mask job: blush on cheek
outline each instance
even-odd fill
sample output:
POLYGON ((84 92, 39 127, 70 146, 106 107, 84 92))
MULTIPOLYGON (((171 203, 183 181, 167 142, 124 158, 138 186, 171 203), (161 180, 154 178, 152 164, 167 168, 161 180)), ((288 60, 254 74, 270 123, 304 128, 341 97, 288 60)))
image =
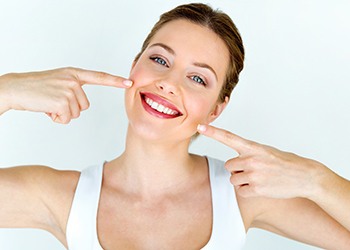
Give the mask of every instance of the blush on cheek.
POLYGON ((129 79, 133 81, 133 87, 138 87, 147 85, 147 83, 151 82, 151 78, 147 72, 146 70, 138 69, 141 67, 136 67, 130 72, 129 79))

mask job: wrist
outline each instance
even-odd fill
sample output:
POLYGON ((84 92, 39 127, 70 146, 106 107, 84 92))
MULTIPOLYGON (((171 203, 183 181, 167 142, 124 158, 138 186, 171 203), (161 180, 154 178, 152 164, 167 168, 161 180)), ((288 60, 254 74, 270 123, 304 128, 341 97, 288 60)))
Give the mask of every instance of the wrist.
POLYGON ((336 179, 336 174, 324 165, 318 162, 315 162, 315 172, 312 178, 312 186, 311 191, 308 198, 309 199, 317 203, 322 202, 322 200, 326 199, 327 195, 332 193, 333 188, 334 189, 335 185, 334 183, 336 179))

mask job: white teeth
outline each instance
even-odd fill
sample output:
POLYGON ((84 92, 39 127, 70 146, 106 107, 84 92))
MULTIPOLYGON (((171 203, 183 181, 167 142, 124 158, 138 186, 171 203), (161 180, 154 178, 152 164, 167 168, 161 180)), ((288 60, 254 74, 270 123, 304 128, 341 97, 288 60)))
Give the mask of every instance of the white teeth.
POLYGON ((160 104, 159 106, 158 104, 157 111, 159 112, 163 112, 165 108, 164 106, 160 104))
POLYGON ((151 99, 147 98, 146 99, 146 103, 150 105, 151 106, 153 102, 151 99))
POLYGON ((157 108, 159 104, 155 102, 153 102, 151 106, 153 109, 157 109, 157 108))
POLYGON ((159 104, 151 99, 147 97, 145 97, 145 100, 148 105, 152 108, 158 111, 159 112, 170 115, 174 115, 178 114, 178 112, 167 107, 162 106, 164 105, 159 104))

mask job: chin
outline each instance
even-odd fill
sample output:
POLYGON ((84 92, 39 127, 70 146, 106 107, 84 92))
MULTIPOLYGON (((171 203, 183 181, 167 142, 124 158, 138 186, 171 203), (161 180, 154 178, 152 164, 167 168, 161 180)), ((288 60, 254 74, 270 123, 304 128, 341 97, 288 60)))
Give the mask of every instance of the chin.
POLYGON ((170 130, 169 126, 158 126, 142 123, 144 124, 136 123, 129 123, 128 129, 131 136, 147 141, 151 143, 168 143, 173 144, 173 143, 177 144, 185 141, 190 142, 194 134, 193 131, 187 134, 183 133, 183 131, 180 132, 177 128, 171 129, 170 130))

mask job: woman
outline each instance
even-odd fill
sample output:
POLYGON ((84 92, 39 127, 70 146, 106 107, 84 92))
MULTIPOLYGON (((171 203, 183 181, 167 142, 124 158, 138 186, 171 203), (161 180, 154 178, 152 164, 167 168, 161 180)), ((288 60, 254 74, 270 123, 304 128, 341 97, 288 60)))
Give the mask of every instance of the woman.
POLYGON ((129 87, 125 92, 125 105, 129 121, 125 150, 118 158, 100 165, 88 168, 81 173, 73 171, 59 171, 43 166, 19 167, 0 170, 0 199, 6 202, 0 213, 0 227, 36 227, 49 231, 69 249, 239 249, 243 246, 245 231, 253 227, 259 227, 307 243, 329 249, 346 249, 350 242, 350 233, 342 226, 313 202, 303 197, 295 188, 287 188, 287 193, 255 192, 259 196, 250 195, 251 182, 244 179, 245 164, 231 164, 241 159, 231 159, 226 165, 230 172, 225 171, 223 162, 207 157, 189 154, 188 149, 191 139, 198 131, 228 144, 240 153, 248 155, 257 145, 238 138, 231 134, 206 126, 219 116, 227 105, 231 92, 238 80, 238 75, 243 67, 244 52, 240 35, 231 20, 224 14, 217 12, 202 4, 192 4, 179 7, 164 14, 146 39, 140 53, 135 59, 130 74, 133 85, 111 76, 71 68, 31 74, 6 75, 0 78, 0 93, 1 99, 0 114, 12 108, 45 112, 56 122, 67 123, 89 105, 80 84, 97 82, 96 77, 101 79, 102 84, 129 87), (229 181, 232 173, 231 181, 238 187, 233 188, 229 181))

